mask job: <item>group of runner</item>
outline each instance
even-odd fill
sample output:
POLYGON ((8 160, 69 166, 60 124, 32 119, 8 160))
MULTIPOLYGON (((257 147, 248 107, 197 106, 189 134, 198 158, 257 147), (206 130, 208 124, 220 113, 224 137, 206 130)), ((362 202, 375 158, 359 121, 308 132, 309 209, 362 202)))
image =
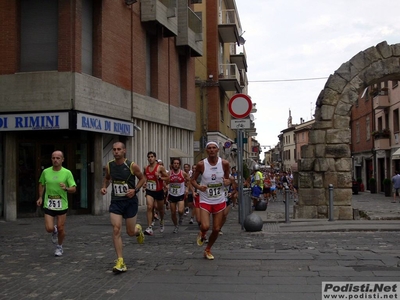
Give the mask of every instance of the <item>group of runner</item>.
MULTIPOLYGON (((125 219, 126 232, 130 236, 136 236, 138 243, 143 244, 146 235, 154 235, 155 210, 157 212, 160 232, 164 232, 165 204, 169 204, 172 220, 174 227, 173 233, 177 233, 182 222, 185 211, 185 201, 192 210, 190 224, 196 219, 199 227, 199 232, 195 242, 200 246, 207 242, 203 255, 206 259, 214 260, 211 249, 217 239, 226 220, 231 204, 235 205, 237 200, 237 187, 234 167, 231 175, 229 162, 218 157, 219 147, 216 142, 208 142, 206 146, 207 157, 191 167, 187 163, 182 171, 180 158, 172 158, 170 170, 166 170, 161 161, 157 160, 156 152, 151 151, 147 153, 148 164, 142 171, 137 164, 126 159, 126 148, 122 142, 115 142, 112 147, 114 159, 105 166, 105 174, 102 187, 100 191, 102 195, 106 195, 111 184, 111 201, 109 209, 111 224, 113 228, 113 242, 117 257, 113 272, 123 272, 127 270, 123 257, 123 245, 121 236, 123 219, 125 219), (147 227, 144 231, 139 223, 137 225, 138 201, 137 195, 142 188, 145 192, 147 208, 146 213, 147 227), (212 226, 210 234, 207 238, 207 233, 210 229, 212 215, 212 226)), ((74 193, 77 187, 70 171, 62 167, 63 155, 62 151, 55 151, 52 155, 53 166, 45 170, 40 180, 38 206, 44 205, 45 211, 45 223, 46 231, 52 234, 52 241, 57 244, 55 255, 60 257, 63 253, 62 245, 65 235, 64 227, 68 208, 68 202, 67 193, 74 193), (56 175, 62 172, 67 175, 59 180, 56 175)))

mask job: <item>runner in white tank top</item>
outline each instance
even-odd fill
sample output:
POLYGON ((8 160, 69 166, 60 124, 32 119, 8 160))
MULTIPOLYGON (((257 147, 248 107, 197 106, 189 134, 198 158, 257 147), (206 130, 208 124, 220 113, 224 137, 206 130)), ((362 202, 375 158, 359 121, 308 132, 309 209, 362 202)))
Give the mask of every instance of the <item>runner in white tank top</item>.
POLYGON ((224 190, 225 186, 227 186, 232 182, 229 178, 230 170, 229 161, 219 158, 218 154, 219 148, 218 144, 215 142, 207 142, 206 149, 208 156, 206 159, 202 160, 197 163, 195 171, 191 179, 191 184, 199 191, 200 197, 200 219, 201 223, 200 227, 200 231, 197 238, 197 245, 202 246, 206 238, 206 234, 210 227, 210 215, 213 214, 213 223, 212 232, 209 237, 207 246, 204 252, 204 257, 210 260, 214 259, 214 257, 211 253, 211 248, 218 237, 219 233, 224 222, 224 216, 223 216, 226 205, 224 190), (197 178, 201 175, 203 177, 199 185, 197 182, 197 178))

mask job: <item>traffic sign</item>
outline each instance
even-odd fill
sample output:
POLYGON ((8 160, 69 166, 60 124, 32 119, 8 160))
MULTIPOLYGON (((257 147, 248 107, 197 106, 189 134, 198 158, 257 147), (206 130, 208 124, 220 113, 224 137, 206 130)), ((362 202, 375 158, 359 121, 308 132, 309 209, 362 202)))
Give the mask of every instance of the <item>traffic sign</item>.
POLYGON ((224 148, 230 148, 232 144, 230 141, 226 141, 224 144, 224 148))
POLYGON ((251 124, 250 119, 232 119, 231 122, 231 129, 249 129, 251 128, 251 124))
POLYGON ((247 117, 250 113, 253 107, 252 102, 249 96, 248 95, 239 93, 231 97, 229 101, 228 106, 229 111, 232 116, 239 119, 247 117))

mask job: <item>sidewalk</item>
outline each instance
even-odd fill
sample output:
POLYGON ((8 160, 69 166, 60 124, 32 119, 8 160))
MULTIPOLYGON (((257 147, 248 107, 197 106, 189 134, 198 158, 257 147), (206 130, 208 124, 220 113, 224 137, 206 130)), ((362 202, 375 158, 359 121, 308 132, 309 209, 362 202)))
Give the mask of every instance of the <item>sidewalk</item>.
POLYGON ((266 211, 255 211, 255 213, 260 216, 264 223, 263 232, 303 232, 307 231, 311 232, 326 231, 400 231, 400 204, 398 198, 396 203, 392 203, 392 197, 385 197, 383 193, 372 194, 369 192, 363 192, 352 196, 352 208, 358 210, 360 216, 360 220, 340 220, 328 221, 328 219, 293 219, 293 200, 291 199, 289 203, 289 223, 285 223, 285 206, 282 195, 278 195, 278 199, 270 202, 266 211))

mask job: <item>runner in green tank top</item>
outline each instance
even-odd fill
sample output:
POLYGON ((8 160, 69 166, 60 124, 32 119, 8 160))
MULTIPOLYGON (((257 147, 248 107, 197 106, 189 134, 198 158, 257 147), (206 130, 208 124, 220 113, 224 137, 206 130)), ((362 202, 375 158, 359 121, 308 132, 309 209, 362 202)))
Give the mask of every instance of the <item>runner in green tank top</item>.
POLYGON ((52 239, 53 243, 57 243, 55 252, 55 256, 61 256, 63 252, 62 244, 65 237, 65 229, 64 229, 68 207, 68 200, 67 193, 76 193, 76 184, 71 171, 63 167, 64 156, 62 151, 57 150, 52 153, 52 167, 44 169, 40 177, 38 190, 39 192, 39 197, 37 201, 38 207, 43 205, 45 216, 45 227, 47 232, 52 233, 52 239), (57 224, 54 226, 54 220, 57 216, 57 224))

